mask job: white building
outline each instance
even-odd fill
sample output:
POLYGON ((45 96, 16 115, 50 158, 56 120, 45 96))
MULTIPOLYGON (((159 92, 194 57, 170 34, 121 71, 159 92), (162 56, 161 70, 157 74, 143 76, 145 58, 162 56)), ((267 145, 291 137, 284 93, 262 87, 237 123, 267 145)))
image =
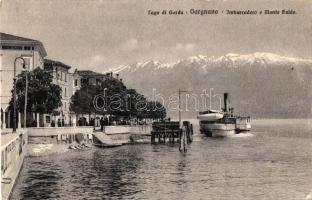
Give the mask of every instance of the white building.
MULTIPOLYGON (((14 62, 17 57, 23 57, 26 63, 26 69, 31 70, 38 67, 43 68, 44 59, 47 55, 46 51, 43 45, 40 41, 22 37, 20 37, 4 33, 0 33, 0 49, 1 47, 0 56, 0 86, 1 116, 1 128, 8 128, 13 126, 13 120, 12 111, 9 111, 9 103, 12 97, 11 90, 13 89, 14 67, 14 62)), ((22 65, 22 60, 18 59, 16 63, 16 76, 23 70, 22 65)), ((18 126, 21 126, 21 115, 20 113, 18 116, 18 126)))

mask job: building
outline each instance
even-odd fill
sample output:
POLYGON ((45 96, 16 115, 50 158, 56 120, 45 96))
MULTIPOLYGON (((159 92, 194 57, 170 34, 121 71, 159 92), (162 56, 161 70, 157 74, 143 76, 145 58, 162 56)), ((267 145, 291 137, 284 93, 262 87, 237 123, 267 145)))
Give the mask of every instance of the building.
POLYGON ((81 77, 81 86, 83 86, 87 84, 90 85, 96 85, 101 84, 101 82, 109 78, 112 78, 112 73, 104 74, 99 73, 89 70, 79 70, 75 72, 81 77))
MULTIPOLYGON (((32 39, 16 36, 4 33, 0 33, 0 49, 1 47, 0 56, 0 81, 1 89, 0 93, 1 105, 1 128, 6 128, 13 127, 13 118, 12 114, 13 112, 9 110, 9 103, 12 97, 11 92, 13 88, 14 68, 14 62, 17 57, 22 57, 25 61, 26 66, 25 66, 27 70, 32 70, 38 67, 43 68, 44 63, 44 59, 47 55, 46 51, 43 45, 40 41, 32 39)), ((22 65, 22 60, 18 59, 16 62, 16 76, 23 70, 22 65)), ((21 126, 21 113, 18 116, 18 126, 21 126)))
MULTIPOLYGON (((77 120, 76 117, 78 116, 70 111, 70 104, 72 95, 83 86, 87 84, 90 85, 96 85, 100 84, 107 79, 114 78, 112 73, 103 74, 91 71, 91 70, 76 70, 72 73, 70 72, 71 66, 68 65, 61 62, 45 58, 47 55, 46 51, 43 45, 40 41, 8 34, 4 33, 0 33, 0 43, 1 47, 0 58, 0 78, 1 88, 0 92, 1 110, 1 128, 13 128, 13 111, 8 109, 12 96, 11 92, 13 88, 14 68, 14 62, 16 58, 21 57, 24 59, 26 67, 25 68, 30 71, 38 67, 50 72, 53 78, 53 83, 60 86, 62 90, 62 106, 52 113, 43 114, 27 113, 27 119, 32 121, 35 120, 37 126, 51 126, 55 123, 55 126, 61 125, 63 126, 76 125, 77 120)), ((18 59, 16 63, 16 75, 21 73, 23 69, 23 63, 22 59, 18 59)), ((17 120, 17 127, 21 127, 24 126, 23 121, 23 114, 19 113, 17 120)), ((118 80, 118 75, 116 77, 118 80)))
POLYGON ((81 87, 81 80, 82 78, 79 74, 77 69, 76 68, 73 74, 72 73, 73 79, 73 84, 72 95, 74 95, 76 91, 80 89, 81 87))
POLYGON ((74 92, 73 90, 74 86, 73 79, 73 74, 69 71, 71 67, 59 61, 52 60, 48 59, 44 59, 44 70, 49 71, 53 78, 53 83, 61 87, 62 91, 61 97, 62 96, 61 102, 62 100, 62 106, 56 110, 56 112, 52 114, 48 114, 44 116, 44 122, 43 126, 50 126, 53 120, 56 125, 65 125, 67 126, 72 124, 71 120, 70 105, 71 97, 74 92))
MULTIPOLYGON (((48 59, 44 59, 44 69, 49 72, 50 72, 53 77, 53 83, 60 86, 62 90, 62 106, 53 114, 45 114, 44 117, 42 126, 51 126, 51 122, 54 121, 56 126, 63 125, 62 122, 64 122, 64 125, 67 126, 76 125, 78 116, 74 113, 70 111, 70 107, 71 99, 72 95, 83 86, 87 84, 90 85, 94 85, 101 84, 102 81, 108 78, 112 78, 112 73, 104 74, 94 72, 90 70, 79 70, 75 69, 73 73, 70 72, 71 66, 70 66, 59 61, 48 59)), ((90 116, 84 116, 89 124, 90 116)))

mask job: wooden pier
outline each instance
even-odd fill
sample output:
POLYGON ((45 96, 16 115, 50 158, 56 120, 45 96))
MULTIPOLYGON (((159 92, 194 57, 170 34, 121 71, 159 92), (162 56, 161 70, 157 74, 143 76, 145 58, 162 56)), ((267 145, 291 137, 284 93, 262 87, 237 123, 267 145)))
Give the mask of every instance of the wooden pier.
POLYGON ((183 129, 184 127, 186 132, 187 142, 188 143, 192 142, 193 128, 191 123, 187 121, 183 121, 183 128, 180 128, 179 123, 178 121, 163 121, 161 122, 154 122, 152 125, 151 138, 151 142, 152 144, 169 142, 170 143, 180 142, 182 134, 183 129))

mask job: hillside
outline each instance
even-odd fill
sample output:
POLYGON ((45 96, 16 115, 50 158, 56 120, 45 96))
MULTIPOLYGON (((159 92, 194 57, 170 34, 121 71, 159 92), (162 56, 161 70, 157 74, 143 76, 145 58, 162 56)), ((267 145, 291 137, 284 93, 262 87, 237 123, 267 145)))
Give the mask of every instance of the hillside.
MULTIPOLYGON (((192 57, 172 63, 162 63, 155 61, 151 61, 116 67, 109 70, 120 74, 126 84, 147 96, 152 96, 154 87, 158 94, 162 94, 167 98, 166 105, 170 107, 169 114, 173 115, 177 113, 172 108, 173 103, 169 104, 168 99, 170 95, 176 95, 179 88, 190 91, 194 94, 199 95, 205 88, 209 93, 209 88, 214 88, 214 94, 226 92, 230 93, 231 106, 235 107, 235 112, 246 114, 256 117, 284 118, 305 117, 312 117, 312 60, 307 60, 296 58, 285 57, 270 53, 256 53, 248 55, 229 54, 219 57, 210 57, 201 55, 192 57)), ((189 111, 182 114, 186 117, 195 117, 197 113, 193 106, 189 106, 189 111)), ((213 100, 213 106, 216 110, 219 106, 219 100, 216 96, 213 100)), ((183 106, 185 109, 185 94, 183 97, 183 106)), ((188 105, 192 104, 190 100, 188 105)), ((202 110, 202 102, 200 106, 202 110)))

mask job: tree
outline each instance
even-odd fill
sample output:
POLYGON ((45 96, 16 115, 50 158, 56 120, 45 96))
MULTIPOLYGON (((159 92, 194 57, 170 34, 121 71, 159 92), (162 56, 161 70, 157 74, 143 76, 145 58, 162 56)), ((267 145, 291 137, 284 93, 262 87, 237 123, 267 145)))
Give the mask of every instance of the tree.
POLYGON ((166 115, 166 109, 158 102, 148 102, 145 97, 134 89, 128 89, 122 82, 117 79, 109 78, 102 81, 97 85, 90 85, 86 84, 72 96, 71 101, 70 109, 74 112, 78 114, 89 114, 93 113, 102 114, 111 114, 117 116, 122 116, 126 117, 135 116, 139 118, 164 118, 166 115), (101 98, 95 98, 100 95, 101 95, 101 98), (95 99, 97 99, 96 102, 97 105, 95 105, 95 99), (102 110, 98 108, 103 108, 102 110))
POLYGON ((81 90, 77 90, 73 96, 71 97, 70 110, 76 113, 77 114, 90 114, 96 112, 96 111, 93 105, 93 99, 99 90, 100 89, 95 86, 91 85, 84 85, 84 86, 79 89, 81 90))
POLYGON ((127 89, 126 92, 126 112, 127 116, 135 116, 139 118, 144 118, 144 114, 146 109, 147 109, 147 101, 144 95, 140 94, 134 89, 127 89))
POLYGON ((117 79, 114 78, 110 79, 106 79, 102 82, 101 87, 102 94, 104 94, 104 89, 105 91, 105 104, 106 112, 113 115, 120 116, 127 116, 130 114, 127 110, 127 101, 126 97, 127 93, 127 89, 123 82, 122 82, 117 79))
POLYGON ((156 101, 149 101, 148 104, 148 108, 146 112, 146 118, 157 119, 164 119, 166 116, 166 109, 160 102, 156 101))
POLYGON ((116 107, 118 106, 117 102, 108 101, 111 99, 105 97, 113 97, 117 95, 122 96, 125 92, 126 87, 120 82, 114 79, 109 80, 101 81, 97 85, 85 84, 78 90, 75 93, 71 98, 70 110, 78 114, 92 114, 90 113, 104 114, 104 112, 112 114, 113 110, 107 107, 116 107), (99 99, 98 97, 95 104, 95 97, 101 95, 99 99), (103 95, 105 90, 105 96, 103 95))
MULTIPOLYGON (((24 112, 25 99, 26 77, 26 73, 28 77, 28 83, 27 106, 27 112, 34 112, 43 114, 46 113, 52 113, 56 109, 62 105, 61 99, 61 95, 62 89, 57 85, 52 83, 52 75, 48 72, 40 68, 37 68, 30 72, 24 72, 23 72, 17 76, 16 86, 17 102, 17 111, 24 112)), ((13 104, 13 96, 10 103, 13 104)), ((12 89, 12 94, 14 92, 12 89)))

